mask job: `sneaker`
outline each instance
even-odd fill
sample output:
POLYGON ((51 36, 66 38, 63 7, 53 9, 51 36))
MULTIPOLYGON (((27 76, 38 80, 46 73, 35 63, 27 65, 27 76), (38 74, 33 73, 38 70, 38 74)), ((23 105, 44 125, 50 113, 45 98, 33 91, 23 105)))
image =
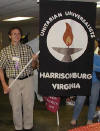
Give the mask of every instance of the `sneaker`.
POLYGON ((43 97, 37 94, 37 97, 38 101, 43 102, 43 97))
POLYGON ((100 118, 99 119, 98 117, 97 122, 100 123, 100 118))
POLYGON ((94 118, 98 117, 98 111, 96 111, 93 117, 94 118))
POLYGON ((66 105, 69 105, 74 106, 75 105, 75 101, 71 100, 72 101, 66 101, 66 105))
POLYGON ((92 120, 88 120, 87 123, 87 125, 92 124, 94 122, 92 120))
POLYGON ((96 118, 100 116, 100 111, 96 111, 93 117, 94 118, 96 118))
POLYGON ((77 121, 73 119, 72 119, 70 123, 71 126, 76 126, 77 125, 77 121))

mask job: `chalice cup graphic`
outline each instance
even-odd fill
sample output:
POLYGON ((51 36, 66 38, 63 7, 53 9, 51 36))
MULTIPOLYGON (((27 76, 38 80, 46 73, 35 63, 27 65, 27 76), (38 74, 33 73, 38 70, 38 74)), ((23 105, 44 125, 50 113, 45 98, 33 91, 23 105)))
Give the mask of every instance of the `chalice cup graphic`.
POLYGON ((51 48, 54 50, 59 53, 64 55, 61 61, 64 62, 72 62, 72 60, 71 55, 82 50, 82 48, 70 48, 71 44, 72 46, 73 39, 73 35, 71 26, 67 23, 66 24, 66 29, 63 36, 63 40, 67 47, 67 48, 53 47, 51 48))

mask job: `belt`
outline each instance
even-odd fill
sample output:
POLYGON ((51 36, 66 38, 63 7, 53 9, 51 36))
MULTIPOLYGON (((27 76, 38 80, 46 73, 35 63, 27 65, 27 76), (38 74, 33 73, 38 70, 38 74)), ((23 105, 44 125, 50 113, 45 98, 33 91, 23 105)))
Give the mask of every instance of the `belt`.
MULTIPOLYGON (((21 78, 18 78, 18 80, 22 80, 27 78, 33 75, 31 74, 30 74, 26 76, 21 78)), ((15 79, 14 77, 13 79, 15 79)))

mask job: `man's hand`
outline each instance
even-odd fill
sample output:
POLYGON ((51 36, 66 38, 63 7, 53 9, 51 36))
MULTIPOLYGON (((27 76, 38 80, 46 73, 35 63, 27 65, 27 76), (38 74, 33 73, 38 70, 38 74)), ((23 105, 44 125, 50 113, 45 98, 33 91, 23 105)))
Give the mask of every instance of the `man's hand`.
POLYGON ((4 92, 4 94, 10 93, 9 92, 10 90, 6 82, 4 77, 4 73, 2 68, 0 68, 0 78, 4 92))
POLYGON ((32 55, 33 61, 37 61, 38 59, 38 55, 34 54, 32 55))
POLYGON ((4 94, 8 94, 10 90, 9 86, 5 83, 3 85, 4 94))
POLYGON ((32 65, 33 69, 37 69, 39 67, 38 56, 39 55, 33 54, 32 57, 33 58, 32 65))

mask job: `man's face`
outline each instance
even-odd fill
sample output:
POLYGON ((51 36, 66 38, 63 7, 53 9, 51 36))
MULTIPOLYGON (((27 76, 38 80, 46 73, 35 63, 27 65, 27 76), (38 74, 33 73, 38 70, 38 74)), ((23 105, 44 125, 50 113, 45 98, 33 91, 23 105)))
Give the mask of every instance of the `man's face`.
POLYGON ((9 37, 11 40, 12 44, 17 43, 19 43, 21 38, 21 34, 19 30, 18 29, 14 29, 11 31, 11 35, 10 33, 9 37))

